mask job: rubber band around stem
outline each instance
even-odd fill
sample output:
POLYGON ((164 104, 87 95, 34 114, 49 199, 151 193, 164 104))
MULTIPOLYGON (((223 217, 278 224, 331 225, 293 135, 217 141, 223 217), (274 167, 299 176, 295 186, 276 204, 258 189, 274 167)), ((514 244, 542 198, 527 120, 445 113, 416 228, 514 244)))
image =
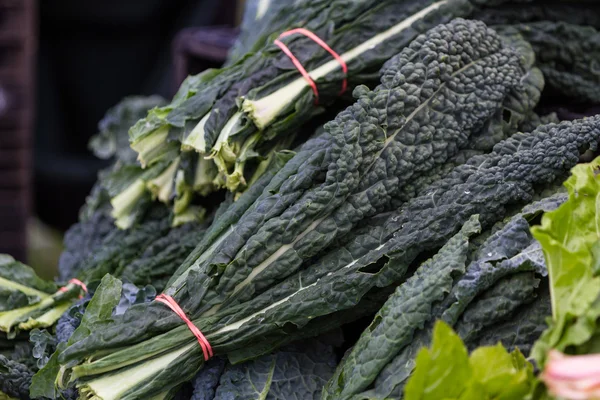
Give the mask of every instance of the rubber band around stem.
POLYGON ((178 316, 184 321, 192 333, 193 333, 202 349, 204 356, 204 360, 207 361, 213 356, 213 350, 205 336, 202 333, 193 323, 187 316, 178 304, 171 296, 165 294, 161 294, 154 299, 166 305, 178 316))
MULTIPOLYGON (((75 278, 74 278, 70 280, 69 279, 68 284, 74 284, 78 286, 86 293, 88 292, 88 290, 86 284, 79 280, 75 278)), ((57 290, 61 292, 65 292, 68 290, 65 285, 57 290)), ((80 300, 83 296, 79 296, 80 300)))
POLYGON ((300 62, 293 54, 289 48, 282 42, 279 39, 289 36, 296 33, 304 35, 312 40, 332 55, 339 63, 344 73, 344 78, 342 84, 342 88, 339 94, 343 94, 347 88, 347 65, 343 59, 326 43, 316 35, 307 29, 301 28, 297 28, 281 33, 279 36, 274 42, 291 60, 294 65, 309 84, 315 96, 315 104, 318 104, 319 95, 317 85, 300 62))

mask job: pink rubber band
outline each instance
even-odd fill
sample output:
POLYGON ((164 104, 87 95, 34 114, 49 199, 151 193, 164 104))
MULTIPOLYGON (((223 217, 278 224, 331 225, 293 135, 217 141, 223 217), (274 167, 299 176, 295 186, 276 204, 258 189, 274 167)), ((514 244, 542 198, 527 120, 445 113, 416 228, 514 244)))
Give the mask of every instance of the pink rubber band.
POLYGON ((171 296, 165 294, 161 294, 154 299, 166 305, 185 322, 188 327, 197 339, 202 349, 204 356, 205 361, 208 361, 213 355, 213 350, 205 336, 201 332, 193 323, 177 303, 171 296))
POLYGON ((344 73, 344 78, 342 84, 342 88, 340 92, 340 95, 346 91, 347 87, 347 65, 343 59, 321 39, 313 33, 303 28, 297 28, 281 33, 280 36, 274 42, 291 60, 294 65, 309 84, 315 96, 315 104, 318 104, 319 95, 316 83, 314 81, 306 70, 285 44, 278 40, 296 33, 301 34, 309 38, 319 45, 328 52, 338 61, 344 73))
MULTIPOLYGON (((81 287, 82 290, 87 293, 88 291, 87 286, 81 281, 75 278, 74 278, 70 280, 69 279, 68 284, 74 284, 81 287)), ((62 287, 58 289, 60 292, 65 292, 68 290, 65 285, 62 287)), ((79 296, 79 298, 82 298, 82 296, 79 296)))

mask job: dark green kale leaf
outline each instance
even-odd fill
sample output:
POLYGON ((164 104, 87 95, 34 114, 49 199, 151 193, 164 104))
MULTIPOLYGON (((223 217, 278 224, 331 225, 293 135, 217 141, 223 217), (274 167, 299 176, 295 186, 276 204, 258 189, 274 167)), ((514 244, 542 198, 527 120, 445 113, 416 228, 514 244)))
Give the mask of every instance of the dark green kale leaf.
POLYGON ((111 230, 98 247, 93 251, 84 255, 81 262, 75 269, 79 271, 76 277, 85 282, 90 282, 94 280, 99 280, 107 273, 119 276, 127 265, 143 253, 147 247, 171 230, 171 218, 167 209, 159 204, 149 210, 143 220, 128 230, 111 230))
POLYGON ((531 44, 536 56, 536 64, 542 71, 546 80, 548 95, 557 95, 575 102, 596 104, 600 102, 600 58, 600 33, 594 28, 590 26, 575 25, 564 22, 556 22, 543 21, 523 24, 497 26, 493 28, 503 35, 520 35, 531 44))
MULTIPOLYGON (((280 348, 294 342, 318 336, 320 340, 324 341, 325 336, 322 332, 332 332, 342 326, 373 315, 379 310, 388 298, 394 291, 396 285, 392 285, 382 288, 376 288, 366 293, 355 307, 312 319, 298 330, 294 330, 285 335, 281 335, 279 331, 264 336, 261 341, 249 345, 235 352, 228 354, 228 360, 233 364, 245 362, 276 351, 280 348)), ((332 343, 336 348, 340 346, 339 342, 332 343)))
POLYGON ((548 282, 543 280, 537 293, 537 296, 533 302, 520 307, 506 318, 484 329, 475 336, 464 342, 470 350, 482 346, 489 345, 493 345, 500 342, 509 350, 517 348, 527 356, 530 352, 533 344, 547 327, 546 319, 552 314, 548 282))
POLYGON ((193 387, 193 393, 190 400, 213 400, 222 374, 225 367, 225 359, 217 357, 208 361, 203 369, 198 372, 191 382, 193 387))
POLYGON ((556 113, 552 113, 545 115, 541 115, 541 116, 534 112, 527 115, 526 119, 519 124, 519 131, 524 132, 530 132, 534 130, 541 125, 546 125, 552 123, 559 123, 560 121, 556 113))
POLYGON ((441 319, 453 327, 468 341, 472 341, 481 332, 492 328, 498 322, 504 321, 525 304, 534 301, 537 291, 539 278, 546 274, 541 248, 531 235, 528 221, 533 220, 543 212, 553 210, 566 200, 566 194, 559 193, 525 206, 520 213, 512 217, 486 239, 473 256, 465 274, 455 282, 449 294, 434 307, 427 324, 414 334, 411 343, 398 352, 392 361, 380 371, 375 383, 374 388, 361 394, 359 398, 368 398, 382 399, 388 396, 399 396, 414 365, 414 358, 420 347, 429 345, 432 330, 436 319, 441 319))
POLYGON ((372 323, 361 336, 350 353, 346 355, 323 393, 323 399, 339 399, 348 398, 366 388, 376 378, 377 374, 394 356, 397 350, 409 344, 415 331, 431 318, 432 305, 442 300, 452 287, 453 281, 457 276, 464 273, 469 249, 469 238, 481 230, 477 217, 473 217, 463 226, 462 230, 445 244, 436 255, 422 264, 411 277, 401 284, 376 315, 372 323))
POLYGON ((32 344, 27 341, 25 334, 14 339, 9 340, 0 335, 0 398, 3 398, 3 394, 15 399, 29 399, 28 393, 31 377, 37 369, 36 361, 32 354, 32 344))
POLYGON ((200 224, 196 222, 191 222, 169 229, 166 233, 161 236, 157 236, 153 241, 141 247, 138 255, 122 269, 120 276, 123 280, 131 282, 136 285, 153 285, 159 293, 163 290, 167 281, 171 276, 175 270, 185 259, 201 240, 207 228, 207 224, 200 224))
POLYGON ((86 259, 92 257, 94 253, 102 247, 103 243, 107 237, 116 235, 118 229, 114 224, 114 220, 110 215, 110 211, 108 207, 104 207, 91 214, 89 218, 83 219, 69 228, 64 237, 64 249, 60 256, 58 269, 60 279, 66 281, 77 276, 80 271, 84 268, 86 259))
MULTIPOLYGON (((518 134, 496 145, 492 153, 474 157, 413 199, 385 224, 381 244, 357 259, 346 249, 334 251, 301 271, 276 282, 244 303, 224 306, 204 315, 200 302, 214 289, 199 268, 187 270, 188 285, 168 288, 209 339, 216 354, 231 354, 246 346, 259 343, 268 335, 286 335, 301 328, 313 319, 353 308, 365 294, 375 287, 385 287, 401 280, 418 255, 440 249, 473 214, 479 214, 483 226, 488 227, 505 216, 507 207, 532 201, 536 186, 556 181, 577 162, 582 151, 596 147, 600 139, 600 116, 583 120, 540 127, 530 134, 518 134)), ((417 76, 417 64, 400 63, 384 74, 383 84, 373 92, 363 91, 357 103, 330 124, 331 145, 310 155, 317 166, 322 162, 328 167, 311 169, 324 183, 313 176, 297 175, 307 180, 291 179, 279 186, 278 196, 262 198, 267 202, 251 206, 255 220, 242 217, 235 233, 227 236, 219 250, 211 253, 211 277, 220 278, 219 284, 236 284, 246 277, 226 274, 218 275, 232 259, 257 265, 294 240, 322 216, 330 214, 356 189, 380 182, 379 171, 403 181, 412 179, 410 172, 448 159, 447 152, 457 140, 455 134, 444 129, 424 129, 435 136, 430 138, 412 125, 405 131, 406 119, 396 113, 400 104, 416 111, 415 116, 426 118, 426 127, 448 126, 449 116, 439 117, 417 104, 391 101, 390 95, 402 91, 407 79, 417 76), (384 133, 396 125, 401 133, 395 138, 384 133), (231 255, 243 246, 240 257, 231 255), (387 153, 385 144, 395 145, 387 153), (432 152, 440 144, 442 153, 432 152), (439 143, 435 134, 444 134, 439 143), (404 145, 400 140, 409 140, 410 146, 404 145), (248 240, 256 230, 261 233, 248 240)), ((121 395, 131 398, 166 389, 192 377, 202 365, 202 351, 182 322, 160 303, 134 307, 68 348, 59 357, 61 364, 70 366, 64 372, 87 377, 80 387, 96 392, 110 390, 101 376, 111 369, 111 379, 122 378, 121 395), (146 377, 152 377, 152 384, 132 379, 129 370, 144 365, 146 377), (139 362, 147 358, 155 359, 160 350, 162 363, 139 362), (128 363, 133 356, 138 362, 135 367, 128 363), (95 358, 101 350, 103 358, 95 358)), ((431 44, 437 49, 435 35, 466 41, 480 39, 473 32, 480 32, 486 55, 495 40, 493 34, 479 24, 458 20, 448 25, 436 28, 398 57, 410 58, 431 44)), ((489 89, 486 79, 497 78, 503 91, 508 77, 466 69, 465 75, 482 82, 489 89)), ((314 229, 309 244, 320 242, 327 232, 314 229)), ((503 97, 486 91, 485 95, 494 95, 494 109, 502 104, 503 97)), ((461 118, 460 124, 473 123, 473 129, 481 128, 482 121, 466 121, 461 118)), ((425 102, 433 90, 422 83, 416 87, 425 90, 425 102)), ((457 63, 450 71, 460 70, 465 59, 462 53, 457 63)), ((489 56, 504 67, 508 66, 506 58, 489 56)), ((456 101, 433 103, 445 107, 456 107, 456 101)), ((454 63, 454 56, 443 54, 442 62, 454 63)), ((477 99, 472 105, 477 111, 486 102, 477 99)), ((471 85, 451 84, 457 90, 471 85)), ((475 111, 470 107, 465 116, 474 116, 475 111)), ((293 159, 280 172, 285 175, 293 159)), ((413 97, 402 94, 404 101, 413 97)), ((518 75, 519 67, 510 72, 518 75)), ((453 82, 451 74, 445 77, 453 82)))
POLYGON ((337 360, 332 347, 317 340, 313 339, 287 346, 276 352, 242 364, 227 366, 221 378, 214 400, 225 400, 234 398, 241 400, 286 400, 317 399, 325 383, 333 373, 337 360))
POLYGON ((540 280, 536 274, 532 272, 521 272, 502 278, 489 289, 481 294, 476 300, 471 303, 458 320, 454 328, 463 341, 473 340, 484 328, 494 326, 496 322, 510 315, 520 307, 531 302, 535 299, 540 280))
POLYGON ((16 361, 11 360, 0 354, 0 397, 3 393, 11 397, 24 400, 29 400, 29 388, 33 374, 35 374, 27 366, 16 361))
POLYGON ((598 29, 600 28, 600 4, 593 0, 573 0, 569 1, 559 0, 534 0, 530 1, 510 0, 497 1, 494 5, 492 1, 487 0, 483 0, 484 6, 474 12, 470 17, 474 19, 480 20, 489 25, 502 25, 545 21, 556 22, 566 22, 571 24, 592 26, 598 29))

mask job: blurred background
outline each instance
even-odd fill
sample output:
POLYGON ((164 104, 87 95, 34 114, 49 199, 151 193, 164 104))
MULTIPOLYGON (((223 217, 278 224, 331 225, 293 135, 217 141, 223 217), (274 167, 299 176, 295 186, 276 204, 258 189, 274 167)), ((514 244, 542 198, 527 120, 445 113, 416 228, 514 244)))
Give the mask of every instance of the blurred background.
POLYGON ((107 166, 108 161, 99 160, 88 150, 88 141, 98 130, 97 125, 107 110, 126 96, 159 94, 169 100, 187 75, 221 65, 236 36, 244 5, 243 0, 107 0, 95 2, 75 0, 0 0, 0 253, 8 253, 34 267, 41 276, 49 278, 54 276, 65 230, 77 220, 79 210, 97 177, 98 170, 107 166))

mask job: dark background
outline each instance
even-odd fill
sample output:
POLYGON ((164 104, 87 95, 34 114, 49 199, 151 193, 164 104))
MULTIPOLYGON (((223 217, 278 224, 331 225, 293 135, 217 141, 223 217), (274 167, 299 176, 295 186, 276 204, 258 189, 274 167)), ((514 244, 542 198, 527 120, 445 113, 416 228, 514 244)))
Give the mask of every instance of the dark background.
POLYGON ((109 163, 95 158, 88 148, 88 140, 98 131, 97 124, 108 110, 126 96, 158 94, 169 100, 185 76, 213 67, 221 66, 237 33, 236 29, 243 10, 244 0, 0 0, 0 253, 7 253, 31 265, 45 276, 51 276, 62 247, 62 234, 77 221, 79 211, 97 177, 97 171, 109 163))
POLYGON ((92 1, 70 0, 45 0, 39 2, 39 37, 37 59, 37 94, 34 136, 33 179, 34 212, 44 222, 63 231, 77 220, 77 213, 96 178, 97 171, 106 164, 92 156, 87 147, 88 139, 97 132, 97 124, 107 110, 128 95, 144 95, 159 94, 168 99, 172 96, 178 85, 174 72, 172 42, 180 31, 188 27, 213 26, 233 26, 236 22, 236 1, 194 0, 112 0, 92 1))

